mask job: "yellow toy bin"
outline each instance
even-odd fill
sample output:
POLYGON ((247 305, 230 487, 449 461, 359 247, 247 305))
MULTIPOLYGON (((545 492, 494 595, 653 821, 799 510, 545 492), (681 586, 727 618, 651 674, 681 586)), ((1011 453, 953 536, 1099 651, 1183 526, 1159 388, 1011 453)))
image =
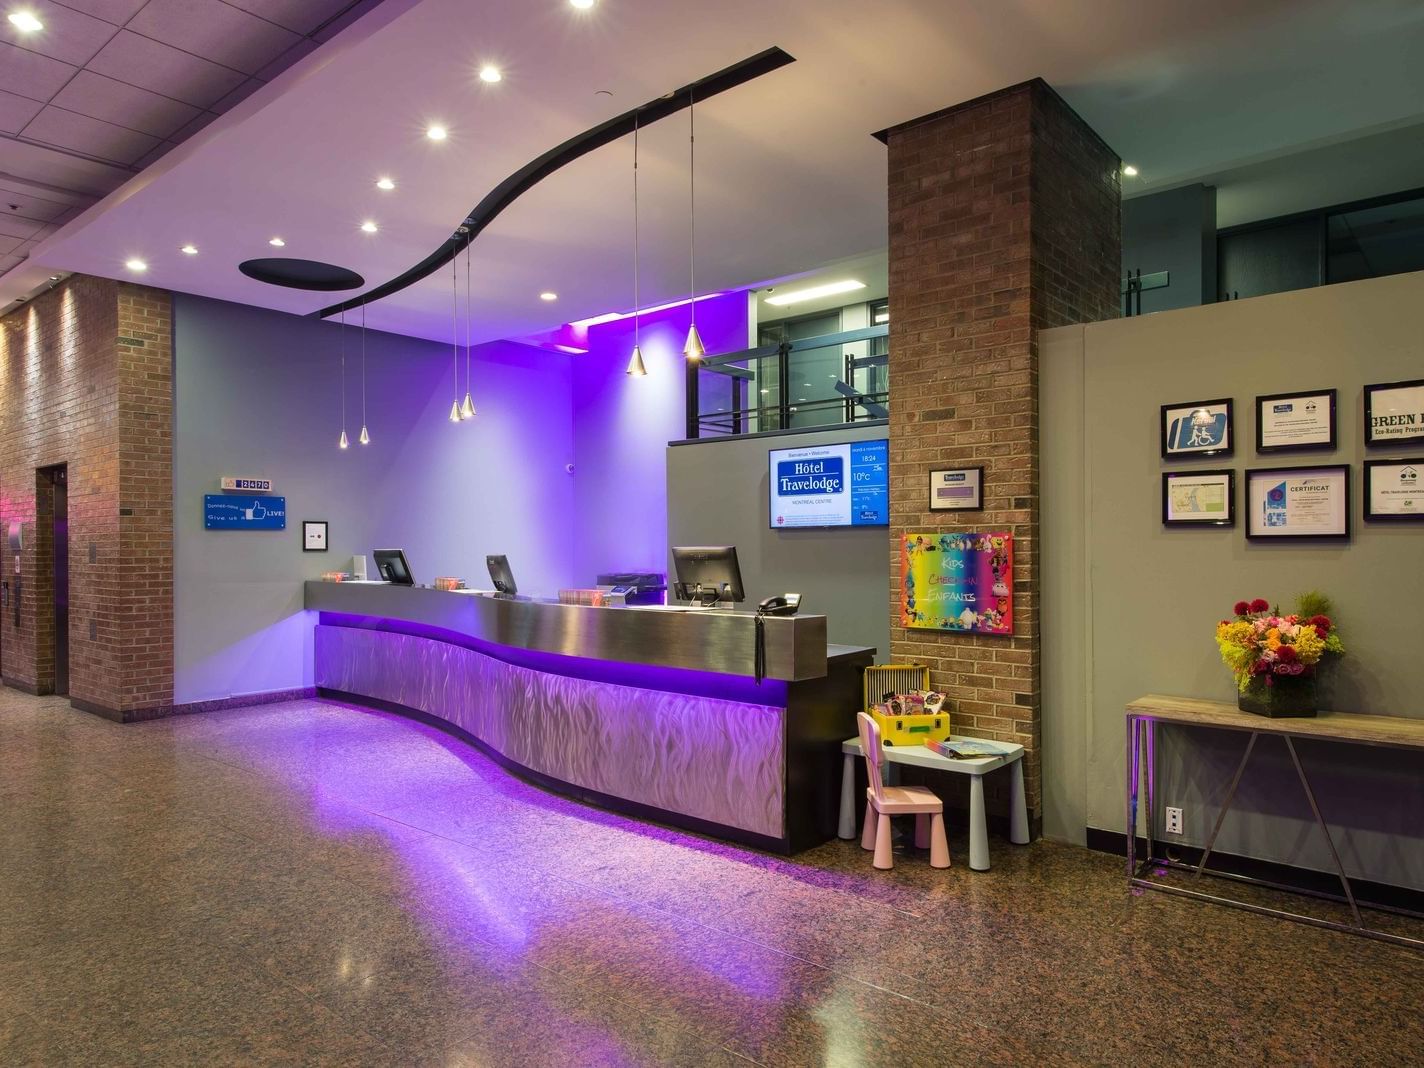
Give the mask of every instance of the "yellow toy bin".
POLYGON ((907 694, 913 691, 925 692, 929 691, 929 667, 921 664, 875 665, 866 669, 864 677, 864 702, 866 710, 878 724, 883 744, 890 746, 922 746, 927 741, 943 741, 951 736, 950 712, 948 706, 935 713, 903 713, 897 716, 889 712, 884 694, 907 694))

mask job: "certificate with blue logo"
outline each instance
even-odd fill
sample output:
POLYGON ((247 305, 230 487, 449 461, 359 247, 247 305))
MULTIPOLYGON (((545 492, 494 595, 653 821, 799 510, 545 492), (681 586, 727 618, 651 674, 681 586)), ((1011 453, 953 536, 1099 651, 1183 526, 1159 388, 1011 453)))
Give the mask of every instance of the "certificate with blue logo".
POLYGON ((1307 393, 1281 394, 1257 397, 1256 447, 1259 452, 1266 452, 1311 449, 1333 449, 1336 444, 1336 390, 1330 389, 1307 393))
POLYGON ((1247 537, 1254 539, 1290 537, 1325 538, 1345 538, 1349 536, 1349 468, 1346 464, 1315 467, 1295 467, 1247 470, 1246 496, 1248 514, 1247 537))

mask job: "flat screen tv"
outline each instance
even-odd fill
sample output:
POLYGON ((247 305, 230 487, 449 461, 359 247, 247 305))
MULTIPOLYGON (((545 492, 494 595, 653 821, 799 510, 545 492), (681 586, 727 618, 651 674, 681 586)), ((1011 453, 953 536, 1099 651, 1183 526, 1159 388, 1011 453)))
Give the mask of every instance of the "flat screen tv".
POLYGON ((888 525, 888 439, 772 450, 769 455, 769 527, 776 529, 888 525))

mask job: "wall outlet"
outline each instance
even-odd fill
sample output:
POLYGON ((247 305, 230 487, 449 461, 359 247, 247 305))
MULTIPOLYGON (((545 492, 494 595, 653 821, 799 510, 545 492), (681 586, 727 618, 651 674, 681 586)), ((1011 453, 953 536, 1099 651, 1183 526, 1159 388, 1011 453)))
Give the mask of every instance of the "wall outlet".
POLYGON ((1165 807, 1165 833, 1179 836, 1183 834, 1183 809, 1179 807, 1165 807))

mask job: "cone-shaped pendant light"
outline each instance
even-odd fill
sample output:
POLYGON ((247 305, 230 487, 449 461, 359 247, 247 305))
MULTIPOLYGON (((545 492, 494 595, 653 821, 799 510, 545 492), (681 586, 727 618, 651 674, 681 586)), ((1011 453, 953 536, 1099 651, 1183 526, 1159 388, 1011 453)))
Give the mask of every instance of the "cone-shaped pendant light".
POLYGON ((458 293, 458 255, 452 255, 452 366, 454 374, 454 397, 448 418, 450 422, 457 424, 461 421, 460 405, 458 389, 459 371, 458 293))
POLYGON ((695 100, 690 93, 689 100, 689 181, 690 190, 689 213, 689 264, 690 286, 690 325, 683 352, 687 360, 693 362, 701 360, 706 354, 706 349, 698 331, 695 320, 696 289, 695 278, 695 125, 694 111, 695 100))
POLYGON ((647 371, 640 348, 639 247, 638 172, 639 116, 635 111, 633 166, 633 222, 634 236, 633 247, 634 285, 634 346, 625 374, 634 377, 643 377, 647 375, 647 371))
POLYGON ((475 418, 476 410, 472 400, 471 389, 471 346, 470 342, 471 320, 470 271, 470 255, 467 243, 466 253, 465 335, 466 378, 467 388, 460 410, 460 419, 465 420, 475 418))
POLYGON ((362 424, 358 438, 359 443, 363 446, 368 445, 371 439, 367 428, 366 415, 366 320, 365 305, 363 302, 362 307, 361 363, 362 424))
POLYGON ((339 449, 346 450, 349 445, 345 424, 346 410, 344 330, 344 308, 341 313, 339 336, 341 391, 341 430, 338 443, 339 449))

